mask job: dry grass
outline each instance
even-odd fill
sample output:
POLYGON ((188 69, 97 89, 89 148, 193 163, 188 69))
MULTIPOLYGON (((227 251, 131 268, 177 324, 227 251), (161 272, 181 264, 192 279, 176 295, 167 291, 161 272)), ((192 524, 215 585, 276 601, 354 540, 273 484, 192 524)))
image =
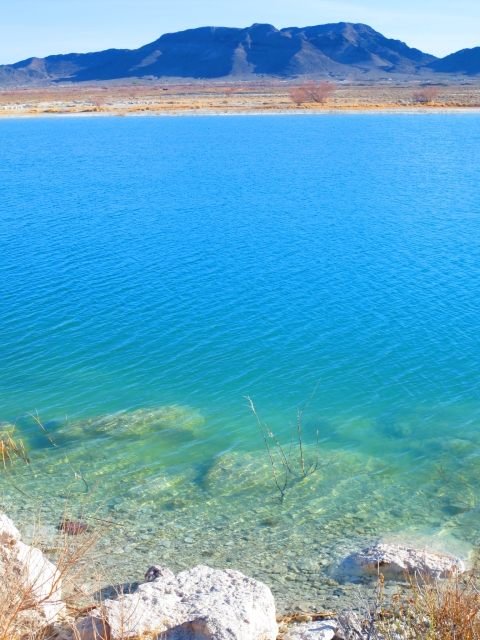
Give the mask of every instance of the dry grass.
POLYGON ((17 459, 22 460, 25 464, 29 464, 29 460, 27 456, 25 447, 21 439, 15 437, 15 426, 12 426, 0 432, 0 453, 2 461, 3 469, 6 475, 8 475, 9 470, 17 459))
POLYGON ((407 597, 403 612, 409 622, 409 638, 421 637, 431 640, 476 640, 480 638, 480 597, 477 587, 479 576, 477 567, 466 575, 455 574, 443 581, 424 578, 421 582, 417 579, 410 580, 411 594, 407 597))
POLYGON ((360 595, 358 601, 358 615, 352 613, 340 616, 340 637, 349 640, 480 640, 480 595, 477 587, 480 577, 477 564, 473 569, 465 574, 454 573, 444 580, 437 580, 425 575, 407 576, 407 589, 402 589, 392 600, 391 605, 384 602, 384 579, 380 573, 374 601, 368 601, 360 595))
MULTIPOLYGON (((90 581, 94 573, 93 585, 99 585, 106 578, 99 570, 103 553, 99 548, 99 544, 107 529, 114 524, 109 521, 103 521, 99 524, 95 514, 87 516, 88 501, 80 518, 88 527, 82 527, 72 536, 65 527, 60 526, 54 548, 49 548, 45 555, 56 567, 56 571, 39 559, 37 549, 42 547, 33 540, 31 549, 25 551, 25 557, 22 562, 18 562, 16 546, 8 547, 0 547, 0 640, 26 640, 32 638, 50 637, 51 629, 47 623, 46 610, 51 602, 65 602, 64 615, 73 619, 83 616, 98 605, 92 599, 92 590, 86 586, 86 581, 90 581), (43 570, 30 575, 25 568, 26 561, 41 566, 43 570)), ((66 509, 63 518, 69 520, 66 509)), ((36 527, 40 529, 41 517, 36 527)))
POLYGON ((12 477, 14 466, 18 460, 29 466, 30 461, 27 455, 26 449, 21 438, 16 435, 16 425, 3 425, 0 435, 0 448, 1 462, 6 480, 20 493, 26 496, 24 492, 14 484, 12 477))

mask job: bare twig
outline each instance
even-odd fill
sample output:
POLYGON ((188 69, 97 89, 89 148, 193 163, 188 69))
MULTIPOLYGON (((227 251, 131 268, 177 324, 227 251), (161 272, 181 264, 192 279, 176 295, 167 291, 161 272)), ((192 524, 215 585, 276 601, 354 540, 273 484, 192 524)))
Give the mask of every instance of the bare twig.
MULTIPOLYGON (((287 453, 275 435, 260 418, 250 397, 245 396, 249 407, 253 413, 263 437, 269 458, 275 483, 281 495, 281 499, 283 500, 288 483, 291 478, 306 478, 314 473, 320 468, 319 437, 319 430, 316 431, 316 443, 315 456, 314 460, 307 463, 305 457, 301 423, 303 414, 309 406, 315 394, 320 382, 318 381, 310 397, 305 405, 301 408, 297 409, 297 420, 296 427, 292 427, 290 445, 287 453), (283 483, 281 483, 276 469, 275 460, 267 438, 273 439, 277 447, 281 465, 284 467, 284 474, 283 483), (299 452, 299 462, 300 470, 296 472, 291 462, 291 457, 294 435, 294 430, 296 430, 296 437, 298 442, 299 452)), ((338 451, 328 462, 323 465, 323 468, 330 466, 338 456, 338 451)))
POLYGON ((302 409, 297 409, 297 435, 299 443, 300 460, 301 464, 302 474, 306 478, 308 474, 305 470, 305 461, 303 453, 303 446, 301 432, 301 421, 303 413, 307 409, 314 397, 318 387, 320 383, 319 379, 317 383, 314 388, 314 389, 307 402, 302 409))
POLYGON ((439 476, 447 486, 449 484, 451 477, 447 479, 447 475, 445 470, 444 467, 445 460, 445 456, 444 456, 441 461, 440 466, 436 468, 436 470, 439 476))
POLYGON ((253 402, 250 397, 246 396, 244 397, 249 403, 251 409, 256 419, 264 440, 269 457, 270 461, 275 482, 283 500, 285 494, 285 490, 288 482, 288 468, 286 469, 285 474, 285 480, 282 487, 278 479, 273 457, 271 452, 265 432, 263 424, 260 419, 257 413, 253 402))

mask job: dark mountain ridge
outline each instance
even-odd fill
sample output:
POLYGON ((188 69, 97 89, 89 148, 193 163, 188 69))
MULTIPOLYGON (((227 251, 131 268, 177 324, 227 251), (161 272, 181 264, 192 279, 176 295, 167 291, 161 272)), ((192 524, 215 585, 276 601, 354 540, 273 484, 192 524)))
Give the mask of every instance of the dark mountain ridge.
POLYGON ((55 55, 41 59, 33 58, 10 65, 0 66, 0 84, 21 84, 44 82, 75 82, 116 80, 130 78, 182 78, 205 79, 265 76, 287 78, 300 76, 363 77, 374 79, 396 75, 408 76, 434 72, 443 61, 409 46, 401 41, 387 38, 365 24, 338 23, 300 28, 295 27, 279 30, 268 24, 256 24, 244 29, 220 27, 206 27, 162 35, 159 39, 136 50, 112 49, 96 53, 55 55))
POLYGON ((428 66, 438 72, 459 74, 472 75, 480 74, 480 47, 476 47, 469 49, 464 49, 449 55, 442 59, 436 60, 429 64, 428 66))

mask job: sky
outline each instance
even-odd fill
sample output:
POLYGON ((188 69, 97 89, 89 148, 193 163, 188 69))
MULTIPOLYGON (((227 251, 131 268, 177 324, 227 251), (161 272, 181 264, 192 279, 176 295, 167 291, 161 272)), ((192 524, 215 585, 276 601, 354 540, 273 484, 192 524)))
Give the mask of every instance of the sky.
POLYGON ((8 64, 34 56, 40 57, 62 53, 97 51, 109 48, 136 48, 155 40, 164 33, 203 26, 247 27, 254 23, 270 23, 279 28, 323 24, 331 22, 361 22, 367 24, 388 37, 402 40, 409 45, 440 57, 464 48, 480 46, 480 0, 194 0, 0 0, 0 64, 8 64))

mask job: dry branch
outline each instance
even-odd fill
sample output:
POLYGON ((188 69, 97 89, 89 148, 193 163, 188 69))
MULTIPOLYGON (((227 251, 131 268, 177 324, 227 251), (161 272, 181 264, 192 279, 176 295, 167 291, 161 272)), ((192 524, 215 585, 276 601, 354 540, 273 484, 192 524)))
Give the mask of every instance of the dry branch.
POLYGON ((291 462, 291 452, 293 444, 293 430, 288 455, 276 436, 260 418, 252 400, 249 396, 244 396, 248 402, 248 406, 254 415, 258 426, 262 435, 269 459, 273 477, 283 501, 288 484, 293 478, 304 479, 313 474, 321 467, 325 468, 329 466, 334 462, 338 455, 338 452, 329 460, 320 466, 319 443, 319 430, 316 431, 316 438, 315 459, 307 463, 305 458, 302 431, 302 418, 303 414, 310 404, 315 394, 319 384, 318 382, 313 391, 308 401, 303 408, 297 410, 296 434, 298 446, 299 458, 299 469, 297 470, 291 462), (279 473, 277 469, 274 456, 269 443, 269 439, 273 440, 278 450, 279 463, 284 469, 279 473))

